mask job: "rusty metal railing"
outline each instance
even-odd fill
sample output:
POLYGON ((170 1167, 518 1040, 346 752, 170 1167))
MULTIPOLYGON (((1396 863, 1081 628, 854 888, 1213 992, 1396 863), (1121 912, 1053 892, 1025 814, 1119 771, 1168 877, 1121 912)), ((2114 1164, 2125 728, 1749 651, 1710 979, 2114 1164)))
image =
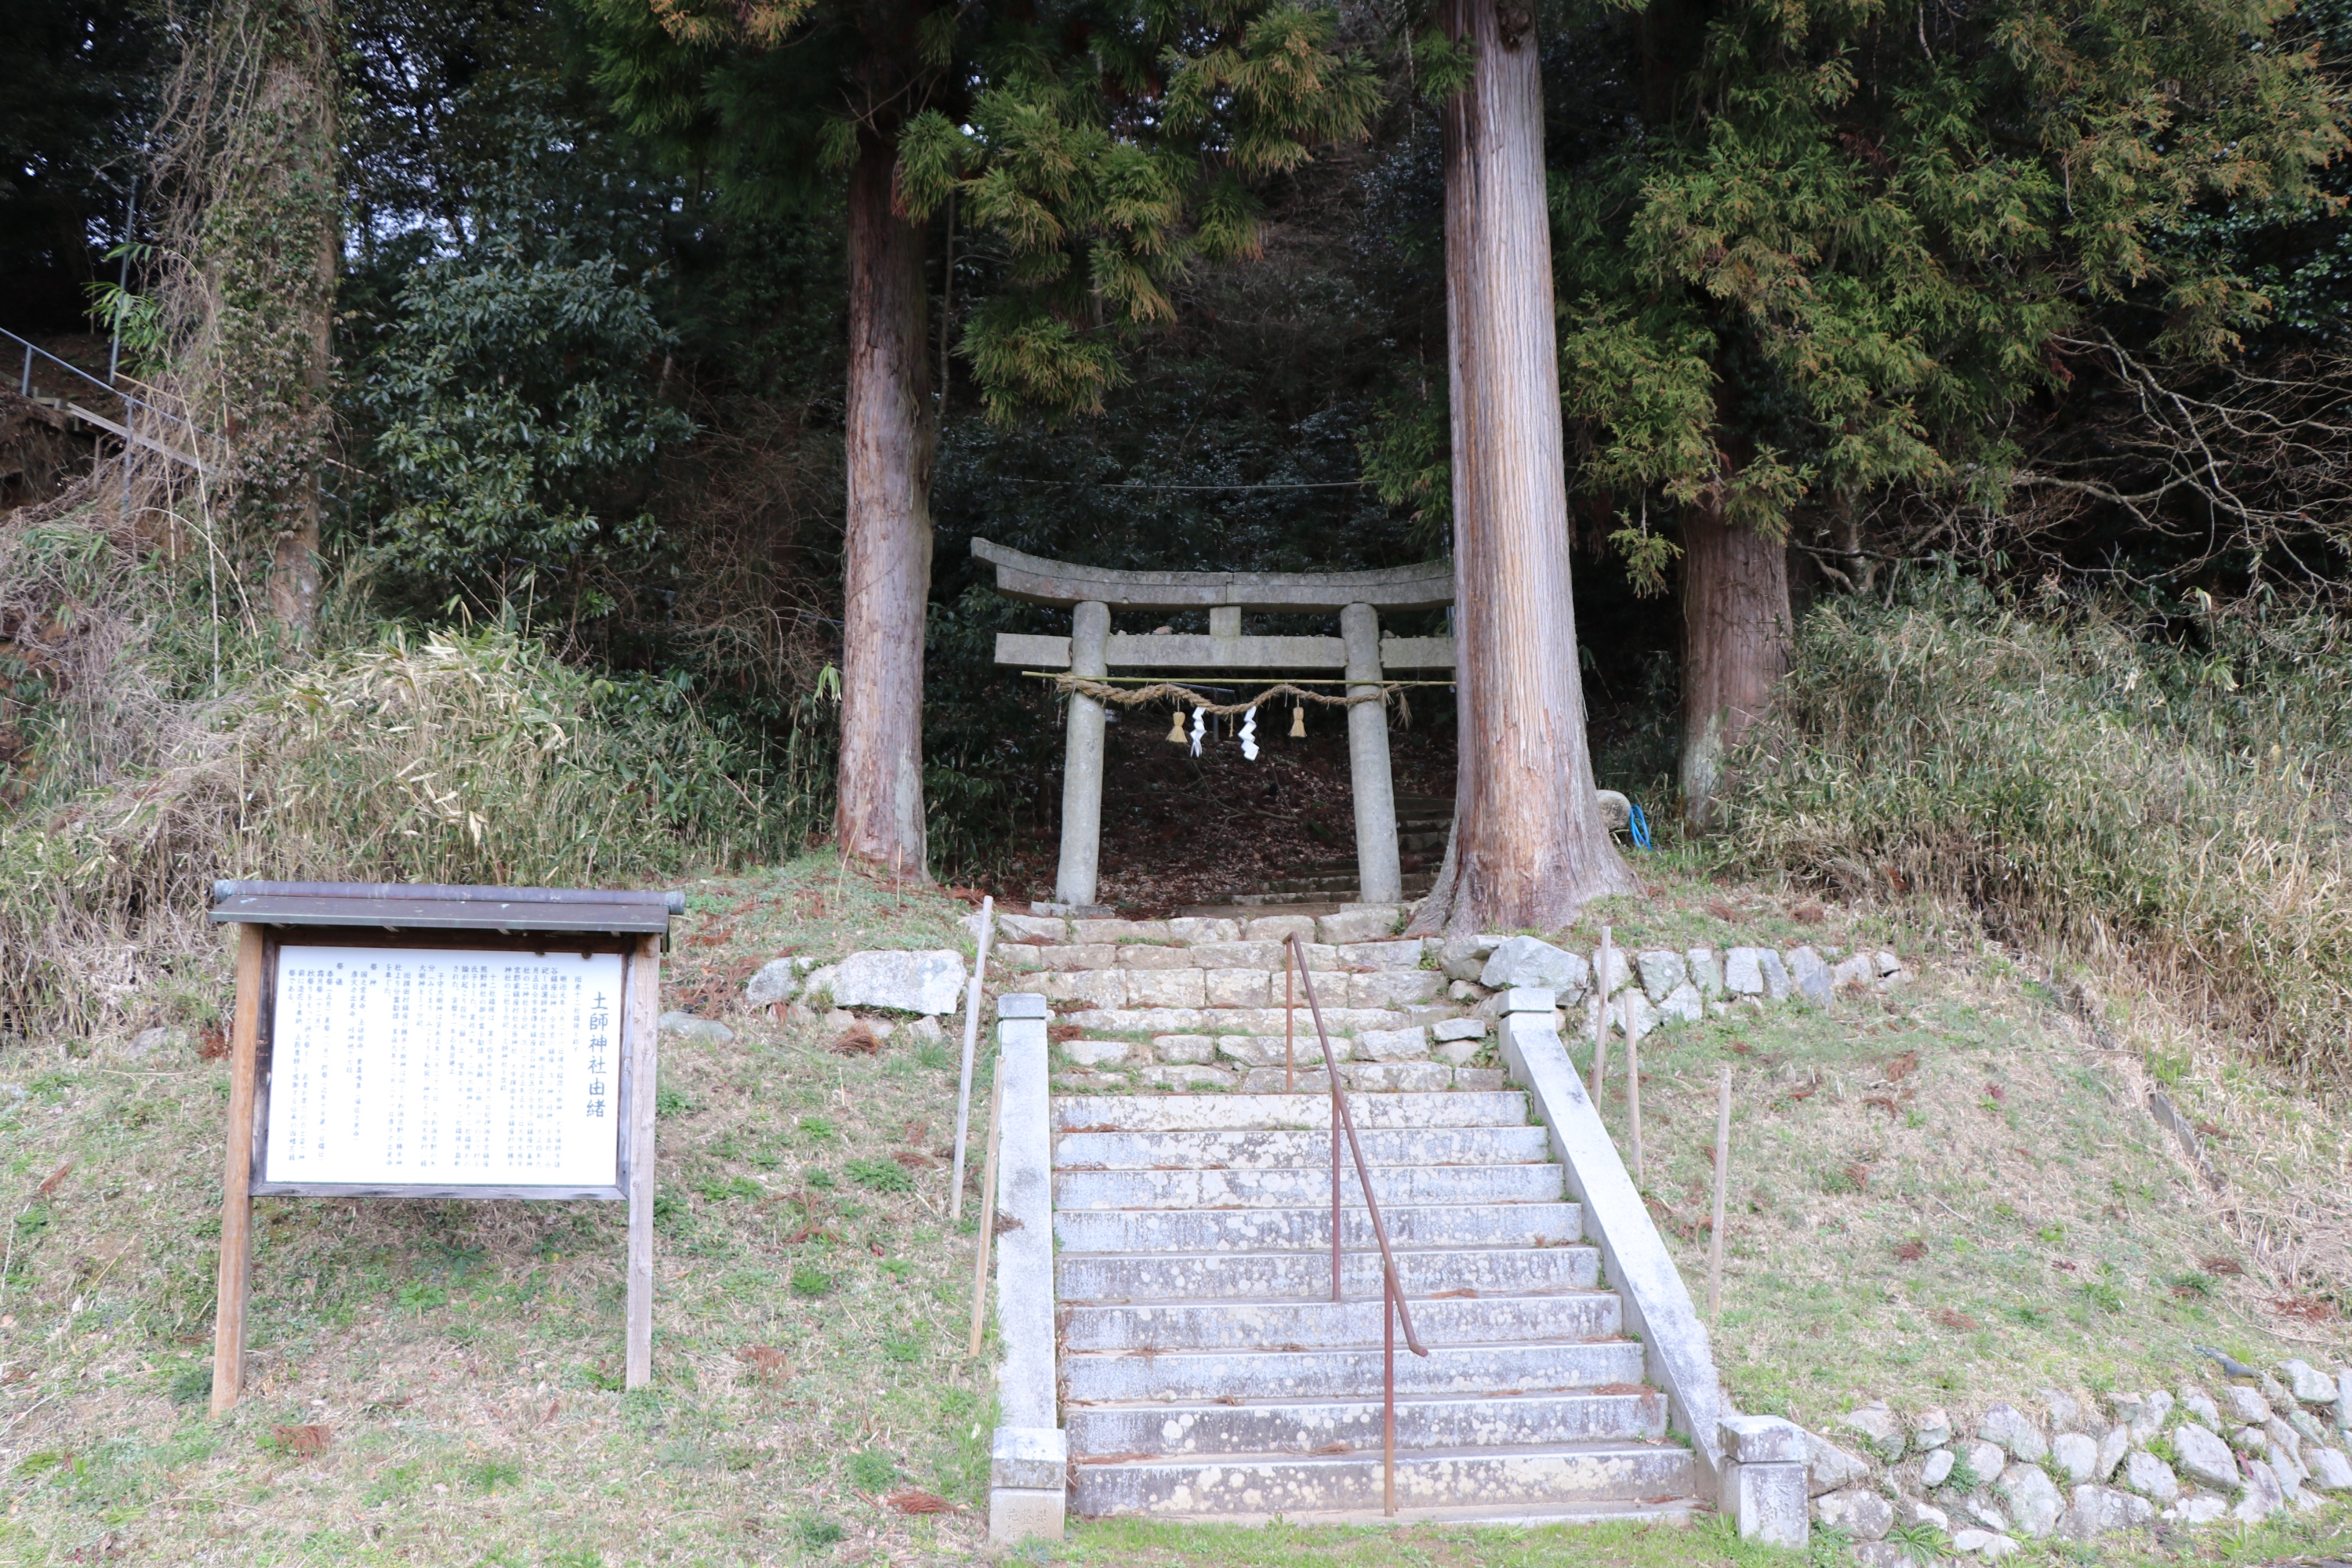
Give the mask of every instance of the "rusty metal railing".
MULTIPOLYGON (((1395 1330, 1402 1324, 1408 1350, 1425 1359, 1430 1353, 1421 1342, 1412 1322, 1388 1237, 1353 1120, 1341 1091, 1336 1061, 1298 935, 1288 937, 1286 953, 1286 998, 1288 1003, 1292 964, 1307 998, 1323 1057, 1332 1105, 1332 1239, 1331 1288, 1334 1303, 1343 1300, 1341 1265, 1342 1184, 1341 1142, 1343 1134, 1365 1197, 1368 1215, 1381 1257, 1383 1340, 1383 1464, 1384 1515, 1395 1515, 1395 1330)), ((1295 1067, 1290 1058, 1290 1032, 1287 1016, 1286 1023, 1286 1082, 1295 1083, 1295 1067)))

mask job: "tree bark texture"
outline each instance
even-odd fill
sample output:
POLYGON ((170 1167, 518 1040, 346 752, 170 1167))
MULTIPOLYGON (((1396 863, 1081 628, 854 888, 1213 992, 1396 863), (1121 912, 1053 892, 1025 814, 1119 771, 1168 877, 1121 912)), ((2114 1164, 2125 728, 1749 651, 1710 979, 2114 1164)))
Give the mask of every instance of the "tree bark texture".
POLYGON ((1474 82, 1446 104, 1444 128, 1460 742, 1455 823, 1444 867, 1412 929, 1422 932, 1558 928, 1593 897, 1637 889, 1600 813, 1589 752, 1574 627, 1559 392, 1543 156, 1541 92, 1533 16, 1515 0, 1445 0, 1441 25, 1475 53, 1474 82))
POLYGON ((1765 539, 1726 517, 1718 489, 1706 502, 1685 510, 1682 521, 1683 698, 1679 773, 1685 821, 1705 827, 1712 817, 1723 779, 1723 760, 1766 709, 1773 687, 1789 668, 1791 649, 1791 615, 1785 544, 1765 539))
POLYGON ((892 149, 879 139, 868 139, 852 172, 848 191, 849 342, 846 404, 846 514, 841 734, 836 828, 837 847, 907 877, 928 876, 921 741, 925 613, 933 546, 929 502, 937 434, 928 370, 923 230, 892 210, 892 149))

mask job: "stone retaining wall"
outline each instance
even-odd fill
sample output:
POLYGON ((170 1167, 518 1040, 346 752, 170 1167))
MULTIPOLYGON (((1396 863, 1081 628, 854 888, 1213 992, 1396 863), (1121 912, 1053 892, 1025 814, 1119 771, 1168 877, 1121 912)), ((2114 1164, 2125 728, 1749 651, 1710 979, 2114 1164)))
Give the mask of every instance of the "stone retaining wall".
POLYGON ((1945 1550, 1996 1561, 2021 1550, 2026 1539, 2076 1541, 2156 1524, 2253 1523, 2283 1510, 2320 1508, 2322 1492, 2352 1496, 2352 1366, 2328 1372, 2292 1360, 2273 1371, 2215 1384, 2185 1383, 2176 1391, 2108 1394, 2102 1401, 2045 1389, 2030 1410, 1998 1403, 1969 1422, 1957 1422, 1938 1408, 1901 1415, 1880 1403, 1848 1412, 1825 1434, 1808 1434, 1812 1516, 1819 1527, 1845 1534, 1866 1568, 1899 1568, 1926 1540, 1945 1550))

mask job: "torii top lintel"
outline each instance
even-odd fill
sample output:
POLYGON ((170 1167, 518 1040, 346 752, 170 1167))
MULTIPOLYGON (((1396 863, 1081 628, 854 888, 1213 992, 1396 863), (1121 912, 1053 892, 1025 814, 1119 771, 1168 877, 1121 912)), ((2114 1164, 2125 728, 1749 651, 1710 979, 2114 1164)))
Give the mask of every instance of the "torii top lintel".
POLYGON ((974 536, 971 542, 971 555, 996 566, 996 589, 1008 597, 1038 604, 1068 606, 1094 601, 1114 609, 1175 610, 1232 605, 1254 612, 1336 613, 1356 603, 1391 612, 1444 607, 1454 601, 1452 563, 1443 561, 1363 572, 1276 574, 1126 571, 1077 564, 1034 557, 974 536))

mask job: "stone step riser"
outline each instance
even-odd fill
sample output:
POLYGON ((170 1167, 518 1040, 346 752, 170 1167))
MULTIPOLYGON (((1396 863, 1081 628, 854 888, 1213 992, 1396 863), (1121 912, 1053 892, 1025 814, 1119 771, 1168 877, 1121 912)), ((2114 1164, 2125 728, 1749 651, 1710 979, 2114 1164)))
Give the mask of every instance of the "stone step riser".
MULTIPOLYGON (((1315 1349, 1361 1349, 1381 1343, 1382 1304, 1376 1290, 1348 1301, 1182 1303, 1073 1306, 1065 1314, 1064 1346, 1069 1352, 1131 1352, 1253 1351, 1278 1345, 1315 1349)), ((1614 1340, 1622 1327, 1619 1298, 1612 1292, 1596 1290, 1563 1295, 1410 1300, 1406 1304, 1422 1343, 1430 1347, 1496 1344, 1520 1341, 1614 1340)))
MULTIPOLYGON (((1053 1178, 1055 1210, 1288 1208, 1330 1199, 1330 1172, 1328 1166, 1278 1169, 1068 1172, 1053 1178)), ((1565 1169, 1555 1163, 1513 1165, 1383 1166, 1370 1169, 1373 1192, 1382 1205, 1512 1204, 1559 1201, 1566 1196, 1565 1169)), ((1351 1163, 1341 1171, 1342 1205, 1363 1202, 1360 1177, 1351 1163)))
MULTIPOLYGON (((1377 1347, 1368 1350, 1283 1350, 1120 1354, 1071 1353, 1063 1360, 1066 1394, 1070 1400, 1099 1403, 1150 1400, 1208 1401, 1230 1397, 1268 1400, 1376 1397, 1382 1385, 1382 1353, 1377 1347)), ((1399 1343, 1395 1383, 1400 1394, 1491 1394, 1500 1391, 1570 1392, 1642 1381, 1642 1348, 1632 1342, 1432 1347, 1428 1357, 1413 1356, 1399 1343)))
MULTIPOLYGON (((1285 1013, 1283 1008, 1154 1006, 1113 1008, 1084 1007, 1056 1015, 1058 1021, 1084 1031, 1280 1037, 1285 1029, 1285 1013)), ((1335 1036, 1405 1027, 1410 1020, 1402 1009, 1337 1006, 1327 1002, 1322 1010, 1325 1029, 1335 1036)), ((1311 1038, 1314 1021, 1302 1003, 1297 1013, 1297 1032, 1311 1038)))
MULTIPOLYGON (((1055 1214, 1056 1242, 1067 1253, 1184 1254, 1305 1252, 1329 1248, 1331 1215, 1328 1199, 1318 1207, 1215 1211, 1118 1210, 1055 1214)), ((1381 1211, 1392 1247, 1525 1246, 1538 1247, 1581 1243, 1581 1209, 1572 1202, 1513 1205, 1404 1205, 1381 1211)), ((1371 1250, 1377 1244, 1365 1208, 1342 1206, 1340 1237, 1343 1253, 1371 1250)))
MULTIPOLYGON (((1057 1300, 1065 1303, 1307 1299, 1328 1299, 1329 1255, 1325 1251, 1229 1254, 1091 1255, 1066 1251, 1056 1259, 1057 1300)), ((1597 1249, 1586 1247, 1521 1247, 1397 1252, 1398 1268, 1410 1297, 1462 1289, 1503 1295, 1595 1288, 1599 1271, 1597 1249)), ((1343 1253, 1341 1283, 1349 1300, 1370 1295, 1379 1288, 1380 1262, 1374 1251, 1343 1253)))
MULTIPOLYGON (((1328 1095, 1270 1093, 1206 1097, 1106 1095, 1056 1098, 1053 1103, 1053 1130, 1057 1136, 1084 1131, 1328 1131, 1331 1113, 1328 1095)), ((1529 1125, 1528 1100, 1521 1090, 1486 1092, 1360 1094, 1349 1097, 1349 1114, 1360 1132, 1375 1129, 1517 1127, 1529 1125)))
MULTIPOLYGON (((1381 1441, 1382 1406, 1378 1399, 1240 1406, 1072 1406, 1066 1418, 1070 1452, 1080 1458, 1126 1455, 1185 1456, 1306 1454, 1336 1441, 1377 1449, 1381 1441)), ((1399 1401, 1396 1440, 1401 1450, 1576 1443, 1654 1441, 1665 1436, 1665 1404, 1661 1394, 1644 1393, 1399 1401)))
MULTIPOLYGON (((1189 1168, 1237 1170, 1285 1167, 1329 1167, 1332 1142, 1328 1131, 1201 1131, 1192 1132, 1066 1134, 1056 1142, 1054 1157, 1056 1171, 1189 1168)), ((1358 1131, 1367 1163, 1377 1166, 1540 1163, 1550 1158, 1548 1131, 1538 1126, 1358 1131)))
MULTIPOLYGON (((1054 1003, 1083 1003, 1097 1010, 1140 1009, 1273 1010, 1278 1020, 1285 1004, 1284 977, 1278 969, 1126 969, 1048 970, 1029 974, 1023 983, 1054 1003)), ((1312 1034, 1312 1016, 1307 997, 1310 986, 1328 1025, 1337 1014, 1391 1010, 1444 1001, 1448 983, 1437 971, 1414 968, 1310 974, 1307 985, 1293 984, 1297 1024, 1300 1031, 1312 1034)))
MULTIPOLYGON (((1378 1450, 1367 1455, 1075 1466, 1072 1507, 1080 1516, 1138 1515, 1293 1514, 1381 1507, 1383 1495, 1383 1466, 1378 1450)), ((1553 1505, 1580 1501, 1630 1500, 1691 1493, 1696 1481, 1689 1452, 1664 1446, 1439 1455, 1400 1452, 1396 1467, 1396 1497, 1401 1507, 1469 1507, 1501 1504, 1553 1505)))

